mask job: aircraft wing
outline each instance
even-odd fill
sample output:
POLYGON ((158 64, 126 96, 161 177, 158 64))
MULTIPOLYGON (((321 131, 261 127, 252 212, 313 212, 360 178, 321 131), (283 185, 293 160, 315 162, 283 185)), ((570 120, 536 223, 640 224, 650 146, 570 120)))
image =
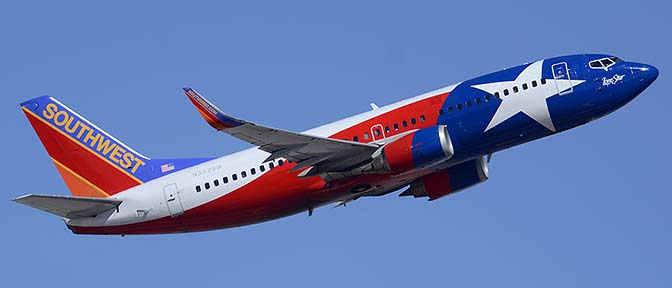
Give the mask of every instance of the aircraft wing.
POLYGON ((322 172, 336 172, 348 169, 371 160, 371 155, 381 146, 374 144, 362 143, 316 136, 282 130, 255 124, 247 121, 235 118, 224 113, 209 101, 191 88, 184 88, 185 93, 201 115, 209 125, 218 130, 257 146, 262 150, 272 154, 267 159, 285 158, 298 164, 292 170, 294 171, 305 167, 314 166, 309 173, 299 176, 310 176, 322 172))
POLYGON ((46 195, 38 195, 30 194, 13 199, 13 201, 63 217, 68 218, 92 217, 112 209, 116 209, 122 202, 122 200, 103 198, 75 197, 68 196, 46 195))

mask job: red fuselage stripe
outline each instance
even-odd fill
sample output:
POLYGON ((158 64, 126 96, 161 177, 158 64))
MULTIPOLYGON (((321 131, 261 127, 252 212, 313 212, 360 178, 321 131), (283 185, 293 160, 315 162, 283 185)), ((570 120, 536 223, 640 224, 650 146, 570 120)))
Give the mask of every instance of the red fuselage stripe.
MULTIPOLYGON (((407 175, 405 179, 393 178, 388 174, 369 174, 350 178, 327 184, 320 177, 298 178, 297 174, 301 171, 288 172, 296 163, 290 163, 273 169, 260 177, 240 188, 212 201, 188 210, 182 215, 176 218, 168 217, 128 225, 91 227, 79 226, 70 226, 73 232, 81 234, 152 234, 201 231, 234 227, 267 221, 294 214, 332 202, 349 194, 349 189, 355 184, 366 183, 393 188, 400 183, 410 180, 418 175, 407 175)), ((415 129, 420 129, 436 125, 439 116, 438 111, 450 93, 443 93, 403 106, 352 126, 330 136, 336 139, 351 139, 358 134, 361 141, 363 132, 371 133, 371 127, 378 124, 391 127, 387 137, 415 129), (398 131, 393 129, 395 122, 399 127, 398 131), (407 121, 407 126, 403 127, 402 121, 407 121), (416 124, 410 123, 414 117, 416 124), (423 115, 424 121, 420 120, 423 115)))

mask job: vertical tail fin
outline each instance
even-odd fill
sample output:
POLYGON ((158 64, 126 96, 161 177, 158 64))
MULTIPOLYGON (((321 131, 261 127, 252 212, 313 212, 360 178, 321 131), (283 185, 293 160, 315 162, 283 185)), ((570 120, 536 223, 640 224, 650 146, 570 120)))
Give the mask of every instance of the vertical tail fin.
POLYGON ((86 197, 106 197, 140 184, 151 175, 150 159, 138 153, 64 105, 54 98, 49 96, 42 96, 20 103, 24 112, 70 190, 72 195, 86 197))
POLYGON ((151 159, 142 155, 101 129, 54 98, 49 96, 42 96, 24 102, 20 104, 23 111, 36 132, 73 196, 104 198, 149 181, 204 162, 214 158, 151 159))

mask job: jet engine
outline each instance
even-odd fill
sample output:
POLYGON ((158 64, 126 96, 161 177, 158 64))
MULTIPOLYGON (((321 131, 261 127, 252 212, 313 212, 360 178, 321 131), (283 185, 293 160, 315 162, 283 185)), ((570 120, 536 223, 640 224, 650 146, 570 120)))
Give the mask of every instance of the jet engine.
POLYGON ((442 170, 434 173, 423 176, 413 181, 408 189, 403 192, 400 196, 429 197, 429 200, 434 200, 447 195, 461 191, 472 186, 483 182, 489 178, 488 169, 484 157, 479 157, 442 170))
POLYGON ((390 172, 394 174, 398 174, 415 169, 420 169, 431 166, 449 159, 454 155, 454 149, 449 135, 445 125, 438 125, 419 130, 403 136, 399 139, 386 145, 372 155, 373 160, 372 162, 373 170, 383 172, 390 172))

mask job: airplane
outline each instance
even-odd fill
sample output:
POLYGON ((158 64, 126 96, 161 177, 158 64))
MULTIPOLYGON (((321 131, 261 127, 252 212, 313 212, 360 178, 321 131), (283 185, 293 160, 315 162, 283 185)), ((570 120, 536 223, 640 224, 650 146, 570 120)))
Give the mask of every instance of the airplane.
POLYGON ((256 146, 224 157, 157 159, 147 157, 126 145, 51 96, 41 96, 19 104, 73 196, 29 194, 12 200, 60 216, 72 233, 120 235, 175 233, 206 231, 254 224, 304 212, 311 216, 315 208, 331 204, 343 206, 362 197, 381 196, 404 188, 400 195, 435 200, 484 182, 489 178, 488 163, 493 153, 582 125, 613 112, 632 100, 654 82, 660 72, 651 65, 625 61, 615 56, 598 54, 584 54, 548 58, 484 75, 382 107, 372 104, 369 111, 299 133, 253 123, 225 113, 193 89, 184 87, 184 93, 210 127, 256 146))

